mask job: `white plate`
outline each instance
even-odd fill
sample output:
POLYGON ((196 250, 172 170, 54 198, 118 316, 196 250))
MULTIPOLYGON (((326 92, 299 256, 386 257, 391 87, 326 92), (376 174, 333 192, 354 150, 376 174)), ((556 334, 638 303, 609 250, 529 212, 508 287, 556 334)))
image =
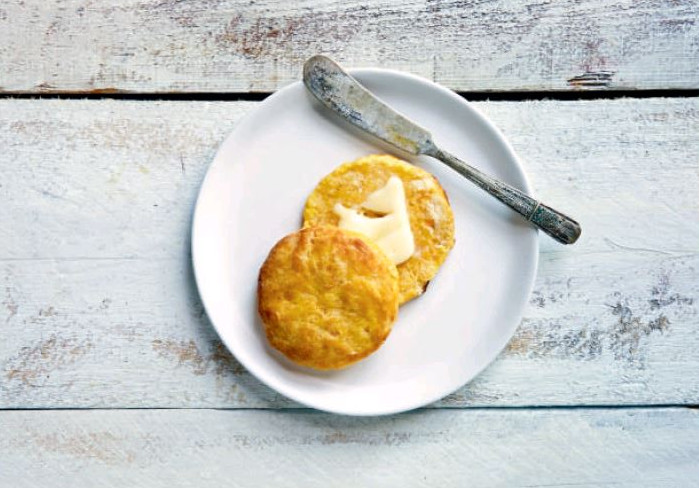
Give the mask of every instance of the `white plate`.
MULTIPOLYGON (((533 284, 538 258, 537 232, 518 216, 437 161, 426 157, 411 160, 437 176, 449 196, 455 215, 456 245, 425 295, 403 306, 388 340, 375 354, 351 367, 337 372, 316 372, 293 365, 268 348, 256 309, 257 272, 273 245, 285 235, 300 228, 303 202, 321 178, 341 163, 388 149, 347 127, 314 100, 299 81, 268 97, 238 125, 221 147, 206 175, 195 209, 192 241, 195 276, 206 311, 224 343, 241 363, 260 380, 293 400, 321 410, 354 415, 388 414, 416 408, 439 399, 464 385, 494 360, 517 328, 533 284)), ((520 163, 500 132, 482 115, 456 94, 427 80, 395 71, 366 69, 351 72, 372 92, 431 131, 437 143, 483 170, 529 193, 529 186, 520 163)))

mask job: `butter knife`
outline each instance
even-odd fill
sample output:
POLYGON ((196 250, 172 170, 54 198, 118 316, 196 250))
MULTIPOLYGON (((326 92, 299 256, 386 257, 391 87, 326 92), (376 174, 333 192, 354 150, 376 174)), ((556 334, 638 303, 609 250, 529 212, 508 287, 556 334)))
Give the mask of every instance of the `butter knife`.
POLYGON ((352 124, 397 148, 413 155, 428 155, 441 161, 521 215, 534 225, 558 241, 564 244, 573 244, 581 235, 581 227, 575 220, 545 205, 519 190, 482 172, 437 146, 433 140, 430 132, 413 122, 390 107, 375 96, 331 59, 322 55, 315 55, 305 62, 303 72, 304 85, 323 104, 352 124))

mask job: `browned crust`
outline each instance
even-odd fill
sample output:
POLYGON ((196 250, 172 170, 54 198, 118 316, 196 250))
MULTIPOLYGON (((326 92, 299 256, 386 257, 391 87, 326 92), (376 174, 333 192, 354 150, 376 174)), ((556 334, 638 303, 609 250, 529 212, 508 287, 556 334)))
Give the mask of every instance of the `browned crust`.
POLYGON ((371 155, 341 165, 320 181, 307 200, 304 210, 304 226, 325 225, 337 225, 339 219, 332 210, 337 202, 349 207, 358 206, 372 192, 384 185, 391 175, 399 176, 404 184, 413 234, 415 238, 416 252, 410 259, 398 266, 400 294, 400 303, 404 303, 420 295, 425 291, 427 282, 433 279, 454 244, 454 217, 445 191, 436 178, 425 170, 389 155, 371 155))
POLYGON ((344 367, 364 358, 378 349, 386 339, 397 316, 398 306, 398 277, 396 268, 379 248, 358 234, 333 227, 308 227, 282 238, 273 248, 261 268, 258 280, 258 309, 269 343, 291 360, 303 365, 318 369, 335 369, 344 367))

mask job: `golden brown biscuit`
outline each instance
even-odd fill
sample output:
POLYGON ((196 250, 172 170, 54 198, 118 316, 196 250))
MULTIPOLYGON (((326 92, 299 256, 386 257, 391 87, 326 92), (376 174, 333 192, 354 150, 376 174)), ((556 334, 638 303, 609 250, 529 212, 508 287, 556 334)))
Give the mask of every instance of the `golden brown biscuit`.
POLYGON ((330 226, 305 228, 285 237, 275 245, 261 268, 258 283, 258 307, 269 343, 290 359, 300 364, 318 369, 335 369, 344 367, 361 359, 378 349, 388 336, 398 311, 398 274, 395 266, 378 247, 359 234, 330 226))
POLYGON ((412 257, 398 266, 401 304, 423 293, 429 282, 435 275, 454 244, 454 218, 446 194, 434 176, 422 169, 389 155, 371 155, 352 162, 345 163, 321 180, 308 198, 304 211, 304 227, 322 225, 337 225, 339 219, 333 210, 335 204, 340 203, 347 207, 356 207, 365 201, 369 194, 384 186, 392 174, 400 177, 403 182, 416 250, 412 257))

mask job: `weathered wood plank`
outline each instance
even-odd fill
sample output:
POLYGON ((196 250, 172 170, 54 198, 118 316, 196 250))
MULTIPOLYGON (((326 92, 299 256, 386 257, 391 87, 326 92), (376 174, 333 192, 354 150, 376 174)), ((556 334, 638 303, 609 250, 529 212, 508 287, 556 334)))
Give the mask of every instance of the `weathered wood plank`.
POLYGON ((474 486, 541 487, 622 487, 699 486, 699 413, 691 409, 576 410, 493 410, 487 411, 431 410, 397 416, 367 419, 295 412, 184 410, 132 411, 0 411, 0 485, 20 487, 48 486, 77 488, 94 485, 96 479, 106 486, 256 486, 321 487, 337 484, 384 486, 463 486, 465 480, 474 486))
POLYGON ((299 77, 303 59, 320 52, 332 55, 350 66, 380 66, 407 70, 442 83, 453 89, 470 91, 699 88, 699 27, 697 2, 570 0, 551 2, 536 0, 510 0, 498 2, 383 0, 375 2, 312 0, 282 4, 276 1, 208 0, 130 0, 118 2, 71 0, 56 2, 10 0, 0 7, 0 88, 4 92, 238 92, 274 90, 299 77))
MULTIPOLYGON (((249 376, 222 347, 205 317, 193 285, 188 257, 189 218, 198 186, 218 144, 254 103, 152 102, 101 100, 2 100, 0 108, 0 248, 0 331, 0 406, 13 408, 64 407, 281 407, 293 405, 249 376)), ((585 232, 577 245, 565 248, 543 237, 540 270, 532 299, 519 332, 495 364, 468 386, 437 404, 443 406, 482 406, 602 404, 695 404, 699 402, 699 224, 699 139, 699 99, 650 99, 573 102, 477 103, 505 132, 525 163, 538 196, 580 219, 585 232)))

